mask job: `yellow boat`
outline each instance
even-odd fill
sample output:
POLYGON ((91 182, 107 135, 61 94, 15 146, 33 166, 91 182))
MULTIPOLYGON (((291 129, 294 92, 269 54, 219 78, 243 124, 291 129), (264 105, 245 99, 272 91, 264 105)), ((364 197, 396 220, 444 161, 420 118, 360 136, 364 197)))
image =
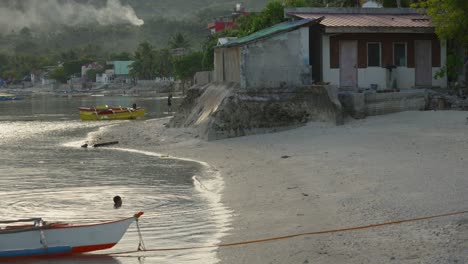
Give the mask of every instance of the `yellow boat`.
POLYGON ((139 117, 143 117, 145 113, 145 109, 141 108, 116 107, 110 107, 106 105, 104 106, 100 106, 88 108, 86 107, 79 107, 80 119, 84 121, 109 120, 120 120, 135 119, 139 117))

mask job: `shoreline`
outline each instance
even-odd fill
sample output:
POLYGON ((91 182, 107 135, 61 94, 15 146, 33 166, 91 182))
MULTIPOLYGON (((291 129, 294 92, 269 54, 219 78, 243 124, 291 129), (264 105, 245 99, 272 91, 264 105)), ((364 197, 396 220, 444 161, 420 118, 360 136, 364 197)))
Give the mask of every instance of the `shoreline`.
MULTIPOLYGON (((349 121, 339 127, 326 123, 310 123, 303 127, 280 132, 207 142, 198 139, 190 129, 165 128, 163 124, 169 120, 149 120, 142 122, 128 122, 103 132, 100 136, 119 141, 122 146, 204 161, 218 169, 225 184, 221 202, 234 212, 229 233, 220 239, 223 244, 310 232, 351 227, 466 210, 468 180, 465 175, 468 170, 468 128, 466 124, 467 112, 449 111, 427 112, 413 111, 349 121)), ((220 263, 455 263, 468 262, 468 214, 357 231, 295 238, 278 241, 217 249, 220 263)))

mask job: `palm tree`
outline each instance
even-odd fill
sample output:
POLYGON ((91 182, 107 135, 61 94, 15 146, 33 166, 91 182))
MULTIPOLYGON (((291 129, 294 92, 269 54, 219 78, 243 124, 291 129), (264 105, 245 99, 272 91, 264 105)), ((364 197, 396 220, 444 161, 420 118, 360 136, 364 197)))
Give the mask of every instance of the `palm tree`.
POLYGON ((169 42, 169 45, 171 49, 175 49, 180 48, 189 49, 191 45, 189 41, 185 35, 179 32, 172 36, 169 42))
POLYGON ((134 56, 135 60, 131 66, 132 68, 130 72, 131 76, 138 77, 144 79, 154 79, 156 71, 155 70, 155 51, 153 46, 148 42, 142 42, 138 47, 136 51, 134 56))

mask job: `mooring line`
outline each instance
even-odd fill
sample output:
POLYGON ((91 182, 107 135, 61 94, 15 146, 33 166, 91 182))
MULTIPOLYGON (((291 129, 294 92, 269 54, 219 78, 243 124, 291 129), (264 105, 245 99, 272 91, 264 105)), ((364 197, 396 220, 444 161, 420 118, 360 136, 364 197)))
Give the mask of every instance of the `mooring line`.
POLYGON ((108 254, 106 255, 116 255, 136 253, 149 252, 172 251, 192 250, 199 249, 203 249, 216 248, 237 246, 244 245, 267 242, 288 239, 302 236, 311 235, 329 234, 334 233, 343 232, 373 228, 385 226, 405 223, 431 219, 451 216, 458 215, 467 214, 468 210, 466 211, 462 211, 443 214, 422 217, 381 223, 347 228, 328 230, 322 231, 308 232, 289 235, 269 238, 254 240, 238 242, 221 244, 216 245, 196 246, 190 247, 168 248, 149 249, 143 250, 137 250, 117 252, 108 254))

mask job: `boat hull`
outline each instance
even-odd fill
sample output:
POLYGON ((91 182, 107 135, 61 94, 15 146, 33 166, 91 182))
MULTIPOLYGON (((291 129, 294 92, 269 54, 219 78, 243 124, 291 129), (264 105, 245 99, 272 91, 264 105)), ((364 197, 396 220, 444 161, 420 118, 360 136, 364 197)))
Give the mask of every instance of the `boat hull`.
POLYGON ((80 110, 80 119, 84 121, 110 120, 122 120, 135 119, 141 117, 143 117, 145 113, 145 109, 132 109, 128 108, 118 109, 115 108, 111 109, 98 111, 88 110, 80 110))
POLYGON ((0 97, 0 101, 18 101, 23 100, 22 98, 14 97, 0 97))
POLYGON ((51 256, 57 256, 82 253, 111 248, 120 241, 128 228, 141 214, 133 217, 117 221, 88 225, 52 225, 43 227, 21 228, 21 230, 2 230, 0 233, 0 258, 36 257, 51 256))

